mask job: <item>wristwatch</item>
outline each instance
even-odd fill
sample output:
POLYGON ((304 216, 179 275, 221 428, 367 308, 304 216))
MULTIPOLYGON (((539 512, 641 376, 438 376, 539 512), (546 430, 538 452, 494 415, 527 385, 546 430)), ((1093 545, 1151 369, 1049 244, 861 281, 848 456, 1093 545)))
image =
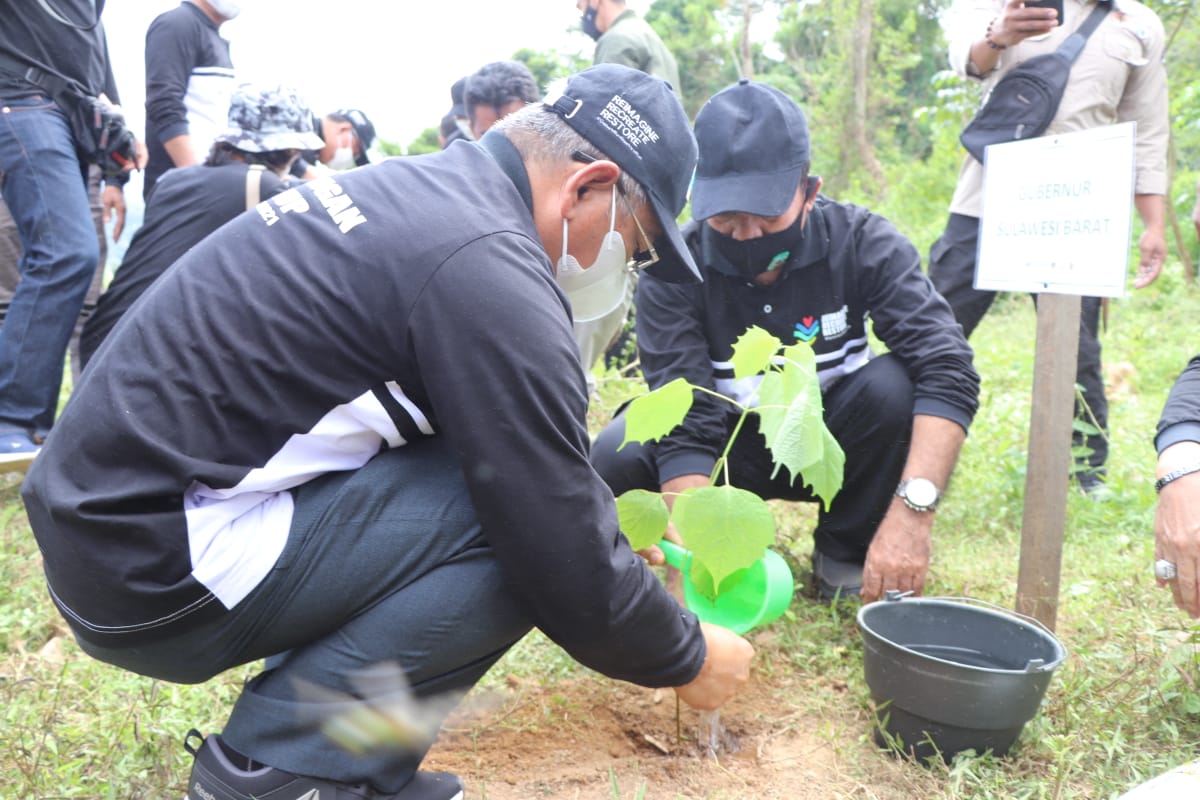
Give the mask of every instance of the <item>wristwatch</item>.
POLYGON ((935 510, 941 498, 941 494, 933 482, 927 479, 919 477, 913 477, 902 480, 899 484, 895 493, 897 497, 901 498, 909 508, 919 512, 931 512, 935 510))

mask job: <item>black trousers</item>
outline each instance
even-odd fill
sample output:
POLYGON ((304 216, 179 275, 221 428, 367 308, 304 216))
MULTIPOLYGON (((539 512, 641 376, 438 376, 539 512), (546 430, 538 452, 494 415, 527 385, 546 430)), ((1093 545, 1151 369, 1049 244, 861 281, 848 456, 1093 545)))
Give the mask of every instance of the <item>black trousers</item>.
MULTIPOLYGON (((991 306, 997 292, 976 290, 973 286, 979 231, 979 219, 952 213, 943 234, 931 247, 929 261, 929 276, 934 286, 950 304, 957 320, 962 325, 965 336, 969 337, 991 306)), ((1100 428, 1100 432, 1088 435, 1077 430, 1073 432, 1072 443, 1075 448, 1087 447, 1091 453, 1076 460, 1079 464, 1101 473, 1108 456, 1107 430, 1108 406, 1105 394, 1101 360, 1101 346, 1098 338, 1101 299, 1096 297, 1082 297, 1076 382, 1083 390, 1082 402, 1076 398, 1075 417, 1091 426, 1100 428)))
MULTIPOLYGON (((907 457, 912 429, 913 385, 904 367, 891 354, 875 358, 859 371, 843 378, 823 395, 825 424, 846 453, 843 487, 827 510, 822 506, 814 534, 814 549, 833 559, 861 563, 893 496, 907 457)), ((773 478, 775 467, 757 424, 758 416, 752 414, 733 444, 729 458, 729 469, 733 484, 766 499, 820 502, 799 478, 794 481, 785 467, 773 478)), ((658 490, 661 484, 653 447, 631 443, 618 450, 624 438, 624 417, 619 415, 600 433, 592 447, 591 462, 617 496, 632 489, 658 490)), ((726 416, 726 433, 731 432, 738 415, 726 416)))

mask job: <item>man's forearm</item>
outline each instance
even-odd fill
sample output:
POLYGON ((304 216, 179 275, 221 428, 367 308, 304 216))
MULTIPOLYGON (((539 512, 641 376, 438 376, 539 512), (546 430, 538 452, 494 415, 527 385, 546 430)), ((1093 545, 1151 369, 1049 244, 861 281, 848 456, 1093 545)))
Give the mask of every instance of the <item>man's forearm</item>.
POLYGON ((200 159, 196 154, 189 134, 181 134, 163 142, 164 148, 176 167, 188 166, 198 163, 200 159))
POLYGON ((913 416, 913 428, 909 453, 901 478, 921 477, 932 481, 940 490, 944 491, 955 466, 962 445, 966 437, 966 431, 958 423, 946 418, 924 414, 918 414, 913 416))
POLYGON ((1165 232, 1165 199, 1163 195, 1151 194, 1139 194, 1134 197, 1135 206, 1145 228, 1165 232))

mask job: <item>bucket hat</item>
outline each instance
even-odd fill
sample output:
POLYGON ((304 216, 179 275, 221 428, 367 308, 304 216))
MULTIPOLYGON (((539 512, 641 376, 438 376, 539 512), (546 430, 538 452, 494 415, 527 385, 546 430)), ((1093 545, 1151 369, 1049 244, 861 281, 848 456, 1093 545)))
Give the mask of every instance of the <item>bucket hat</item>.
POLYGON ((216 141, 223 142, 246 152, 263 152, 294 149, 300 150, 319 149, 325 144, 312 130, 312 115, 306 103, 294 90, 283 86, 261 87, 244 83, 232 94, 228 118, 228 129, 216 137, 216 141))

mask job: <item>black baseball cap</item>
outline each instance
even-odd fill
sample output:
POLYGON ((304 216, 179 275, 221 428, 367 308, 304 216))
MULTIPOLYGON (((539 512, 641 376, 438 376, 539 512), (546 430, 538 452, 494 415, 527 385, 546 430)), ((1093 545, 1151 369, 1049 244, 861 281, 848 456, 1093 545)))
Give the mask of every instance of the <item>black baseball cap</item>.
POLYGON ((467 81, 467 77, 462 77, 453 83, 451 89, 451 94, 452 104, 451 113, 458 117, 466 117, 467 113, 464 100, 465 88, 467 81))
POLYGON ((336 121, 350 123, 360 144, 360 151, 355 158, 355 165, 363 166, 369 163, 367 151, 375 139, 375 129, 373 124, 363 112, 357 109, 340 109, 328 115, 336 121))
POLYGON ((546 98, 546 107, 559 115, 569 126, 632 177, 644 190, 662 229, 667 247, 654 243, 661 259, 646 271, 655 277, 670 282, 695 282, 700 280, 700 273, 676 225, 676 218, 686 204, 688 187, 695 169, 697 148, 687 116, 668 82, 622 65, 601 63, 569 77, 560 96, 546 98))
POLYGON ((763 216, 778 216, 792 204, 802 174, 811 157, 809 133, 805 117, 799 105, 784 93, 766 84, 742 79, 738 83, 719 92, 709 99, 697 114, 694 130, 700 152, 691 199, 693 219, 702 220, 722 213, 739 212, 763 216))

